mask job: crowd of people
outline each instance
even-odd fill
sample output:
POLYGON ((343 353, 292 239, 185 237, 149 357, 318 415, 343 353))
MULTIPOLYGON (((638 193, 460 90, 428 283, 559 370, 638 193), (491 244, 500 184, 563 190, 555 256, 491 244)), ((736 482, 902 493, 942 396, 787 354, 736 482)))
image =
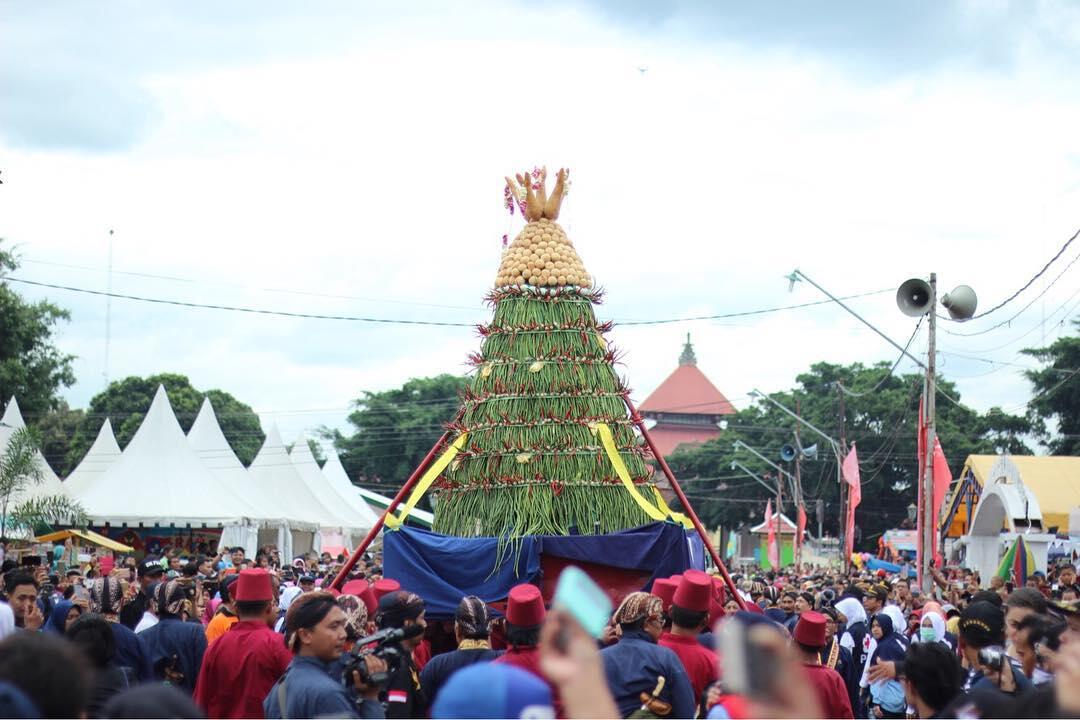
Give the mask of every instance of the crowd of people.
POLYGON ((925 594, 902 574, 803 567, 735 574, 735 594, 717 577, 695 570, 652 580, 649 589, 624 596, 598 638, 584 630, 578 607, 548 606, 539 587, 524 582, 493 603, 470 595, 461 598, 453 618, 429 619, 424 599, 383 574, 379 554, 364 556, 338 590, 330 587, 345 558, 310 554, 283 566, 271 547, 249 560, 241 547, 214 555, 173 553, 144 559, 103 557, 88 566, 65 567, 59 551, 52 563, 26 567, 5 562, 0 610, 0 717, 359 717, 363 718, 576 717, 740 718, 757 717, 887 718, 1080 717, 1080 591, 1074 566, 1066 563, 1027 579, 1023 588, 993 577, 985 585, 968 569, 933 570, 933 592, 925 594))

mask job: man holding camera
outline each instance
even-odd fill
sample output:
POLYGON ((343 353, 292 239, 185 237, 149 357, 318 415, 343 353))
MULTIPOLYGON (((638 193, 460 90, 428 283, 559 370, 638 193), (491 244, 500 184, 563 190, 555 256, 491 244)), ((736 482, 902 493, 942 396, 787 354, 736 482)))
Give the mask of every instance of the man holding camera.
POLYGON ((386 718, 421 718, 427 715, 428 700, 420 682, 418 670, 412 656, 413 650, 421 643, 426 626, 424 601, 417 595, 403 590, 397 590, 380 597, 376 620, 380 629, 395 628, 406 631, 401 643, 404 655, 385 687, 386 718))
POLYGON ((996 690, 1009 695, 1027 691, 1033 687, 1031 682, 1024 674, 1021 667, 1006 655, 1003 646, 1006 636, 1003 610, 988 601, 972 602, 963 612, 960 621, 959 647, 969 669, 963 688, 968 693, 983 689, 996 690))
POLYGON ((273 631, 272 627, 277 618, 277 605, 269 572, 259 569, 241 570, 233 588, 238 621, 206 651, 195 691, 195 701, 211 718, 260 718, 263 713, 263 701, 270 689, 285 671, 292 659, 281 635, 273 631))
MULTIPOLYGON (((382 706, 378 701, 379 686, 364 684, 360 670, 353 670, 344 682, 333 675, 346 643, 346 616, 332 595, 326 592, 313 592, 301 596, 292 603, 286 615, 287 642, 293 657, 284 675, 271 687, 262 705, 265 718, 272 720, 282 718, 334 717, 380 719, 384 717, 382 706)), ((362 658, 368 675, 387 671, 386 663, 372 654, 362 658)))

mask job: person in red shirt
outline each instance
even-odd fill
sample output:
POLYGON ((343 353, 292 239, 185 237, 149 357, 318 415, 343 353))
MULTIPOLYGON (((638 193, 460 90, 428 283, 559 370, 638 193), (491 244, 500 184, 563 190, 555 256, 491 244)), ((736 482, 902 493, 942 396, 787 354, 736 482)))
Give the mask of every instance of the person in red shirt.
POLYGON ((538 647, 540 630, 546 616, 546 612, 541 591, 536 586, 529 584, 520 584, 511 588, 508 598, 506 613, 506 632, 509 649, 493 662, 513 665, 528 671, 541 678, 547 680, 540 669, 538 647))
POLYGON ((679 583, 671 578, 658 578, 653 582, 651 593, 661 599, 662 603, 664 619, 664 625, 660 640, 661 644, 666 637, 670 636, 672 624, 671 617, 671 608, 674 595, 678 587, 679 583))
POLYGON ((273 631, 272 627, 277 618, 277 606, 270 574, 264 569, 247 569, 241 571, 232 587, 239 620, 208 649, 204 657, 194 694, 195 702, 212 718, 264 718, 263 702, 272 687, 285 671, 292 659, 292 654, 286 647, 283 636, 273 631))
POLYGON ((672 626, 670 634, 661 637, 657 644, 672 650, 680 659, 692 686, 695 702, 701 703, 705 690, 718 679, 719 659, 715 652, 703 646, 698 640, 698 635, 706 628, 712 607, 713 583, 708 575, 700 571, 688 570, 683 576, 673 596, 670 611, 672 626))
POLYGON ((851 704, 845 684, 839 673, 821 664, 820 653, 826 643, 827 619, 823 614, 815 611, 805 611, 800 616, 793 633, 793 642, 802 662, 805 674, 816 692, 824 717, 839 720, 852 720, 853 715, 851 704))

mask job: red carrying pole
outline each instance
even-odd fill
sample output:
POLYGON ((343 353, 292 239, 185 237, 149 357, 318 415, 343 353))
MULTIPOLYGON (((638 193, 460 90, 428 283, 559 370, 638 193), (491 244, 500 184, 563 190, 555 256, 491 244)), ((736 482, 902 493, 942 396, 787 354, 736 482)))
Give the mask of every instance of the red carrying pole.
POLYGON ((624 400, 631 414, 631 421, 638 427, 651 451, 680 501, 713 560, 730 592, 741 609, 745 609, 745 604, 727 570, 725 565, 710 541, 706 532, 697 515, 670 468, 659 451, 645 426, 644 421, 633 405, 628 396, 624 395, 624 400))
POLYGON ((340 590, 348 575, 366 550, 378 535, 384 525, 386 517, 394 512, 398 506, 417 483, 440 449, 445 445, 452 433, 451 429, 447 430, 433 446, 397 493, 361 543, 355 550, 331 584, 331 588, 340 590))

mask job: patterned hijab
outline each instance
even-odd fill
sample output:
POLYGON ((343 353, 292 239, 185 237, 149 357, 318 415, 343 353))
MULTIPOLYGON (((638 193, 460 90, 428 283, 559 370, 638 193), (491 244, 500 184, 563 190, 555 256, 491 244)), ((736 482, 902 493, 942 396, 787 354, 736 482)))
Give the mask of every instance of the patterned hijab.
POLYGON ((157 609, 157 613, 160 618, 173 617, 180 617, 191 607, 186 587, 175 579, 159 584, 153 594, 157 609))
POLYGON ((366 632, 368 617, 366 606, 361 598, 350 594, 342 594, 337 598, 337 602, 346 615, 346 630, 349 641, 353 641, 366 636, 366 632))
POLYGON ((90 584, 89 612, 102 615, 111 620, 116 620, 122 604, 123 590, 121 583, 118 579, 106 576, 93 579, 90 584))
POLYGON ((619 606, 614 615, 614 621, 618 624, 632 624, 649 617, 660 617, 663 611, 663 601, 657 596, 644 592, 634 592, 627 595, 619 606))

